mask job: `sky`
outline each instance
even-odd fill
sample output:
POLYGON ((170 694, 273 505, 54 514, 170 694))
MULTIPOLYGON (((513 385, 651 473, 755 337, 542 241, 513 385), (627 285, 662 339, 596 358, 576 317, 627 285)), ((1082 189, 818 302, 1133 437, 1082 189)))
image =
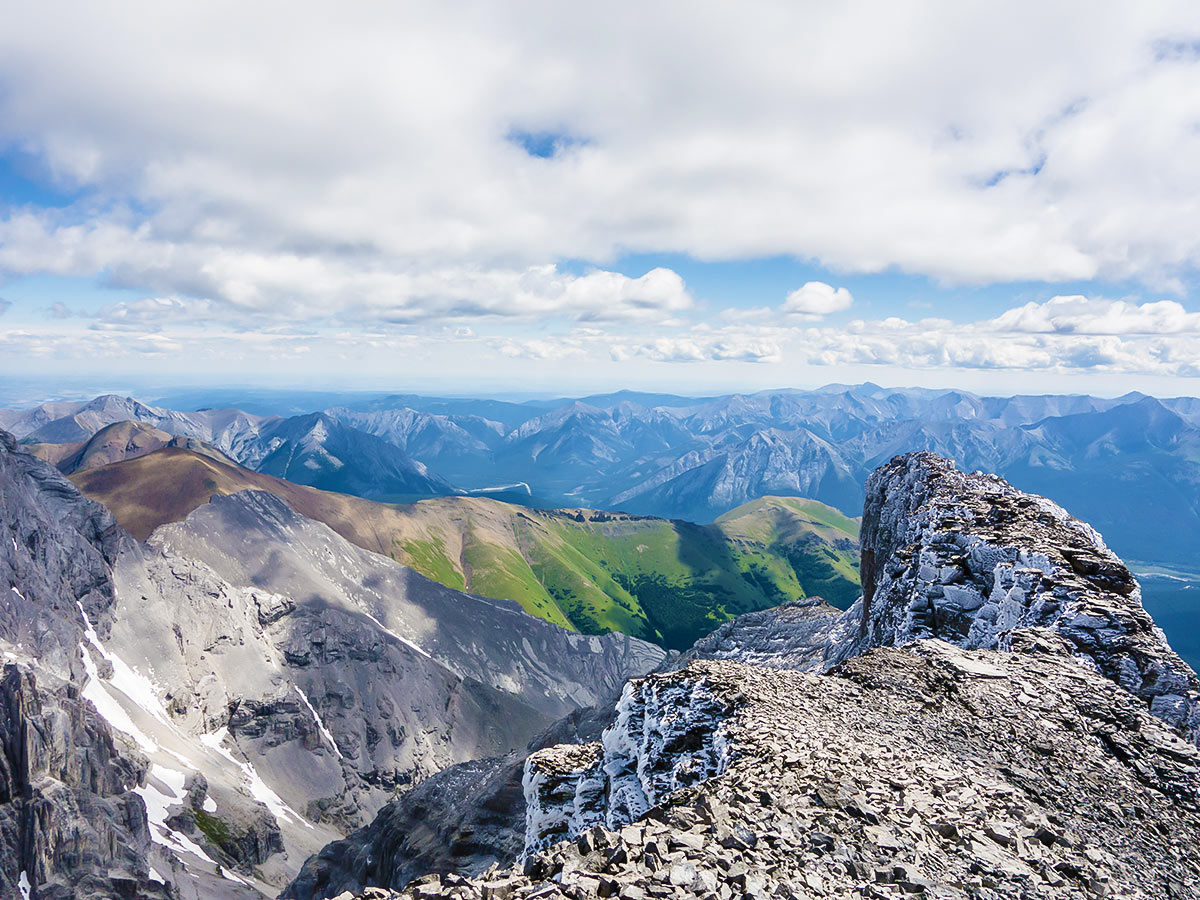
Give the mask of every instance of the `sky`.
POLYGON ((1200 4, 1190 3, 621 3, 155 3, 23 4, 5 1, 0 38, 0 377, 72 382, 291 386, 456 393, 581 392, 632 388, 704 393, 855 382, 958 387, 987 393, 1050 392, 1200 394, 1200 4))

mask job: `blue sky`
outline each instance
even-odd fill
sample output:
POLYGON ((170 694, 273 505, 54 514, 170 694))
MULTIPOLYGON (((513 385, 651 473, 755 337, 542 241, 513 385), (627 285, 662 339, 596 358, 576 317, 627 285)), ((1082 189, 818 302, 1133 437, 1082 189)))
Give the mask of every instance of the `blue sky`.
POLYGON ((0 37, 0 376, 170 384, 245 383, 462 391, 743 390, 864 380, 985 390, 1200 393, 1200 61, 1200 11, 1192 4, 1154 4, 1083 15, 1076 4, 1012 4, 999 13, 932 1, 901 10, 851 2, 834 8, 763 2, 730 12, 691 4, 615 5, 601 16, 551 3, 394 5, 356 2, 337 9, 305 4, 88 5, 66 28, 47 9, 18 9, 0 37))

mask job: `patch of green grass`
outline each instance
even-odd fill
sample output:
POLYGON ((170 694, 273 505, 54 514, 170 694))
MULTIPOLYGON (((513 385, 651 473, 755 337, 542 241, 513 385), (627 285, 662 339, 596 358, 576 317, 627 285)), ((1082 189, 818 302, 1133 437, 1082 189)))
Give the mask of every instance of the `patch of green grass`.
POLYGON ((816 594, 844 609, 859 595, 857 521, 813 500, 766 497, 736 509, 709 525, 620 514, 516 510, 508 518, 511 538, 465 525, 461 562, 449 559, 442 539, 403 542, 403 561, 435 580, 482 595, 514 600, 534 616, 586 633, 623 632, 681 650, 732 617, 816 594))
POLYGON ((466 590, 466 581, 462 572, 449 557, 442 539, 436 536, 428 540, 396 540, 396 545, 402 556, 393 555, 397 561, 414 569, 429 578, 454 589, 466 590))
POLYGON ((198 809, 193 811, 193 816, 198 828, 211 843, 223 849, 228 845, 232 837, 227 823, 216 816, 198 809))
POLYGON ((529 613, 566 628, 579 630, 558 605, 555 599, 540 581, 528 562, 517 552, 509 548, 477 540, 469 532, 463 555, 464 563, 469 569, 471 592, 485 596, 510 599, 518 603, 529 613))

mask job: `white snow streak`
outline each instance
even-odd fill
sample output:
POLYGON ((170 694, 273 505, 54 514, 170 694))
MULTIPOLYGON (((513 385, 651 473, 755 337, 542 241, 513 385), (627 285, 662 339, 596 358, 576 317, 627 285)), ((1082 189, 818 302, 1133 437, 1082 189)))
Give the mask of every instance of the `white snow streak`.
POLYGON ((294 686, 297 693, 312 715, 317 726, 320 732, 325 739, 339 758, 344 758, 330 731, 327 728, 311 702, 304 692, 298 686, 294 686))
POLYGON ((255 799, 265 804, 276 818, 290 818, 310 829, 312 825, 288 806, 258 775, 252 764, 240 761, 221 745, 227 735, 227 729, 223 727, 216 732, 200 736, 200 741, 239 768, 244 774, 248 790, 255 799))

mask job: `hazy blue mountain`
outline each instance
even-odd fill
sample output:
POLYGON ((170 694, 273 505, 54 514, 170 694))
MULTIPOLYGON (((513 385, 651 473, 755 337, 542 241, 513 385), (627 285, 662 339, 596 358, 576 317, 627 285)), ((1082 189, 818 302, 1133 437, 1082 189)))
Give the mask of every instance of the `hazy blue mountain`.
POLYGON ((275 421, 262 435, 264 453, 255 466, 255 470, 300 484, 371 498, 391 498, 455 494, 452 486, 422 463, 415 461, 399 447, 383 439, 348 426, 322 413, 275 421))
MULTIPOLYGON (((88 403, 49 403, 32 410, 0 411, 0 423, 25 439, 65 441, 123 418, 140 418, 168 433, 192 436, 212 444, 243 465, 311 484, 376 497, 407 493, 512 489, 505 497, 532 505, 586 506, 705 521, 765 494, 810 496, 854 516, 862 506, 862 485, 871 469, 900 453, 923 448, 954 459, 965 468, 999 473, 1022 488, 1047 495, 1095 525, 1122 555, 1140 562, 1156 562, 1191 571, 1200 570, 1200 399, 1158 399, 1134 392, 1118 398, 1065 395, 983 397, 959 390, 891 389, 868 383, 701 398, 623 391, 575 400, 513 401, 390 394, 341 395, 321 419, 253 415, 236 409, 187 411, 141 405, 127 398, 102 397, 88 403)), ((306 396, 300 393, 278 397, 274 408, 306 396)))

